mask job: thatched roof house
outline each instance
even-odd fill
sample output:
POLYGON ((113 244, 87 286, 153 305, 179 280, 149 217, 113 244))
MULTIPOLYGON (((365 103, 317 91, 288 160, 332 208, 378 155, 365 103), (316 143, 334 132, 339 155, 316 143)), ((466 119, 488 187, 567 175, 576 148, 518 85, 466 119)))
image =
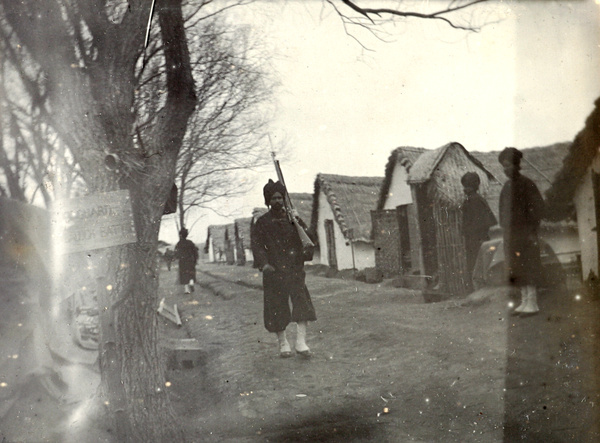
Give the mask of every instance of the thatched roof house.
MULTIPOLYGON (((405 202, 400 194, 404 193, 398 192, 398 188, 405 183, 409 172, 412 166, 425 150, 424 148, 410 147, 399 147, 393 150, 389 158, 385 170, 385 176, 380 191, 376 210, 381 210, 395 207, 405 202), (397 196, 397 200, 392 198, 397 196)), ((408 192, 408 199, 411 203, 410 192, 410 188, 406 185, 408 192)))
POLYGON ((252 217, 247 217, 245 218, 239 218, 234 220, 234 223, 236 240, 238 239, 243 240, 244 247, 249 247, 250 233, 252 217))
MULTIPOLYGON (((371 227, 369 211, 375 207, 383 177, 356 177, 328 174, 318 174, 315 183, 315 196, 322 192, 325 196, 341 232, 345 238, 349 238, 349 230, 353 230, 353 239, 357 241, 371 242, 370 233, 371 227)), ((313 226, 318 222, 319 208, 316 198, 313 202, 311 222, 313 226)))
POLYGON ((434 150, 425 150, 414 163, 408 175, 407 182, 412 185, 420 185, 434 180, 439 192, 430 196, 451 205, 460 205, 464 199, 464 192, 460 181, 462 176, 469 171, 478 173, 483 184, 496 179, 495 175, 478 159, 463 147, 460 143, 452 142, 434 150))
POLYGON ((545 191, 550 211, 554 219, 566 219, 572 215, 573 201, 578 189, 585 177, 590 172, 590 168, 597 160, 600 143, 600 98, 595 101, 596 107, 586 120, 584 128, 579 132, 572 143, 562 144, 567 146, 560 169, 554 175, 552 185, 545 191))
POLYGON ((467 172, 473 172, 479 175, 481 181, 480 193, 485 196, 490 187, 490 183, 495 181, 494 175, 488 170, 459 143, 453 142, 434 150, 424 151, 411 167, 406 181, 411 187, 416 219, 416 225, 419 231, 417 238, 418 244, 411 247, 417 247, 420 252, 418 269, 425 275, 433 277, 439 282, 439 290, 457 295, 466 293, 471 273, 467 267, 461 228, 462 224, 462 214, 460 208, 464 199, 464 193, 460 178, 467 172))
POLYGON ((415 190, 426 189, 427 193, 417 192, 423 206, 421 212, 429 211, 433 203, 456 210, 464 199, 463 190, 459 180, 463 174, 470 170, 479 174, 486 190, 493 177, 460 143, 451 143, 434 150, 412 147, 399 147, 392 151, 388 161, 376 211, 372 212, 373 236, 376 247, 376 261, 378 269, 386 276, 404 275, 416 272, 434 275, 438 265, 434 263, 434 254, 428 252, 428 246, 435 247, 435 236, 430 232, 433 226, 420 226, 433 222, 419 219, 415 205, 415 190), (422 240, 422 232, 426 232, 427 238, 422 240), (431 260, 426 259, 431 254, 431 260))
MULTIPOLYGON (((549 189, 554 178, 561 168, 564 160, 569 150, 571 143, 565 142, 545 146, 519 149, 523 154, 523 158, 521 162, 521 173, 534 181, 542 193, 549 189)), ((502 150, 497 151, 483 152, 470 151, 470 154, 478 160, 503 184, 507 179, 498 160, 498 156, 502 150)))
POLYGON ((549 216, 556 220, 564 220, 572 217, 574 208, 578 227, 582 272, 584 278, 592 281, 597 289, 600 270, 599 258, 600 240, 598 233, 598 222, 600 215, 600 98, 595 101, 595 108, 586 120, 584 128, 577 134, 573 142, 569 145, 561 167, 554 176, 552 184, 546 191, 549 216))
POLYGON ((205 245, 205 251, 208 255, 208 260, 211 262, 216 262, 225 261, 225 250, 226 248, 225 241, 227 225, 210 225, 207 230, 207 239, 205 245))
POLYGON ((248 261, 252 261, 251 242, 251 229, 252 217, 247 217, 245 218, 239 218, 234 220, 235 243, 236 255, 236 261, 238 265, 244 265, 248 261))
POLYGON ((419 258, 418 248, 410 246, 419 244, 416 238, 418 231, 416 224, 417 220, 414 211, 411 188, 407 181, 409 171, 420 156, 425 152, 425 148, 409 147, 404 146, 394 149, 389 156, 385 171, 385 175, 380 192, 376 209, 371 212, 372 228, 372 236, 374 243, 376 266, 379 272, 386 278, 409 274, 413 271, 413 266, 418 268, 419 258))
MULTIPOLYGON (((519 149, 523 154, 523 158, 521 164, 521 173, 534 181, 534 182, 542 194, 549 189, 554 178, 558 173, 569 150, 570 143, 558 143, 547 146, 519 149)), ((502 167, 498 161, 498 156, 501 151, 497 151, 483 152, 471 151, 471 155, 479 161, 493 174, 497 181, 486 197, 490 206, 497 216, 499 196, 503 184, 507 180, 502 167)))
MULTIPOLYGON (((377 267, 386 275, 401 275, 416 272, 456 280, 466 271, 461 269, 461 240, 457 230, 460 224, 459 208, 465 196, 459 179, 467 171, 477 172, 481 179, 480 192, 488 202, 493 212, 498 216, 498 205, 500 192, 506 177, 498 160, 499 151, 485 152, 468 151, 459 143, 451 143, 435 150, 407 147, 398 148, 393 151, 386 166, 386 174, 379 197, 377 208, 373 213, 373 232, 376 249, 377 267), (454 273, 445 277, 438 275, 441 269, 454 273), (447 260, 439 257, 442 253, 446 255, 447 260)), ((559 170, 568 148, 569 143, 561 143, 550 146, 523 149, 522 173, 532 179, 543 193, 550 186, 550 182, 559 170)), ((559 255, 573 250, 574 227, 564 223, 560 225, 544 222, 542 228, 543 237, 559 255)))
POLYGON ((371 228, 370 211, 374 209, 377 203, 377 199, 383 178, 379 177, 355 177, 327 174, 318 174, 315 180, 311 224, 311 231, 317 235, 321 262, 337 269, 366 268, 374 265, 374 259, 371 235, 371 228))

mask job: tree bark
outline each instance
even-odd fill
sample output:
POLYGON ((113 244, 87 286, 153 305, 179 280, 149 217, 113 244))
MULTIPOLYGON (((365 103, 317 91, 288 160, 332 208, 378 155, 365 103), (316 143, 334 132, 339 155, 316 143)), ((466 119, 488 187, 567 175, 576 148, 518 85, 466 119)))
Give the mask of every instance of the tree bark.
MULTIPOLYGON (((184 136, 188 119, 194 109, 196 101, 182 14, 182 0, 157 0, 156 6, 167 65, 167 99, 151 135, 145 141, 145 156, 135 148, 133 138, 135 117, 132 113, 135 89, 135 67, 140 56, 151 2, 144 0, 131 0, 120 23, 115 24, 98 15, 90 14, 89 31, 94 36, 95 54, 83 67, 79 64, 74 42, 57 0, 0 0, 7 19, 21 42, 46 74, 46 87, 55 129, 69 146, 92 193, 129 189, 138 241, 133 244, 89 252, 95 261, 101 317, 100 361, 105 403, 114 419, 117 440, 154 442, 181 441, 185 438, 175 422, 167 393, 157 334, 158 279, 156 261, 156 252, 161 216, 174 179, 177 154, 184 136), (117 154, 122 161, 117 170, 108 171, 103 165, 107 153, 117 154)), ((77 6, 82 14, 89 12, 90 4, 83 0, 77 6)))

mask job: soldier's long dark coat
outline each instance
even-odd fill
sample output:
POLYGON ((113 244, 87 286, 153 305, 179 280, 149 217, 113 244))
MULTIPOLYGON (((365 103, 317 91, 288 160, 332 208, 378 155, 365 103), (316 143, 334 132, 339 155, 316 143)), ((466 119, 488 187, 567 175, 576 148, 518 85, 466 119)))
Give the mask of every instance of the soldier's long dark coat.
MULTIPOLYGON (((270 332, 279 332, 284 330, 290 322, 309 321, 316 321, 315 310, 305 283, 304 260, 301 242, 295 227, 286 217, 282 218, 275 217, 271 210, 258 219, 252 230, 252 236, 251 240, 255 266, 261 269, 267 264, 274 266, 275 272, 263 273, 264 303, 264 326, 270 332), (289 303, 290 299, 292 306, 291 313, 289 303)), ((305 228, 304 223, 300 221, 305 228)))
POLYGON ((538 238, 538 229, 544 213, 544 201, 537 187, 531 179, 518 174, 506 182, 503 187, 500 195, 499 210, 500 224, 503 229, 505 262, 507 272, 510 283, 516 286, 535 285, 539 284, 542 271, 541 267, 540 250, 538 238))
POLYGON ((191 280, 196 281, 196 271, 195 269, 198 258, 198 249, 192 241, 187 239, 181 239, 175 247, 175 254, 179 261, 179 284, 188 284, 191 280))

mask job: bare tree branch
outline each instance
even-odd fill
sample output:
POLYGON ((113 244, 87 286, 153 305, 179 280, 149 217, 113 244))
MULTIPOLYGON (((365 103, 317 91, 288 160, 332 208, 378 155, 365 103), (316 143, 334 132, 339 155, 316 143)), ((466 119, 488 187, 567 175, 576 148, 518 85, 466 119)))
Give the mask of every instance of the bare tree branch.
MULTIPOLYGON (((377 25, 373 17, 382 18, 387 15, 391 18, 397 17, 408 18, 415 18, 427 20, 437 20, 442 21, 454 29, 475 32, 479 31, 480 27, 471 23, 459 24, 456 15, 457 12, 472 8, 481 3, 489 2, 491 0, 468 0, 451 2, 444 8, 435 10, 431 12, 420 12, 412 10, 403 10, 399 8, 379 7, 381 8, 366 7, 360 6, 361 1, 347 0, 338 0, 344 5, 368 21, 370 25, 377 25)), ((337 12, 344 21, 356 25, 360 22, 348 15, 335 8, 337 12)), ((326 0, 333 5, 334 0, 326 0)), ((370 1, 367 3, 371 4, 374 2, 370 1)))

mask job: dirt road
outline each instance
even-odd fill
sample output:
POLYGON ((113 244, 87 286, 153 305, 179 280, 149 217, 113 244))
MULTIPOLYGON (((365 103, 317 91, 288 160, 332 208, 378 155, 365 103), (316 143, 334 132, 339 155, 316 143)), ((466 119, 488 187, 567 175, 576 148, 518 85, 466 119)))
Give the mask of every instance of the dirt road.
MULTIPOLYGON (((309 276, 307 280, 319 318, 309 329, 308 341, 315 355, 309 361, 297 356, 290 359, 279 359, 275 337, 265 331, 262 321, 262 292, 254 287, 260 284, 260 276, 248 267, 204 266, 200 279, 204 288, 189 296, 178 293, 181 289, 171 285, 170 299, 178 303, 187 332, 206 346, 207 364, 202 368, 172 372, 172 389, 178 398, 179 410, 198 441, 444 441, 502 441, 503 437, 507 321, 504 315, 506 296, 482 297, 483 302, 465 306, 458 302, 423 304, 420 293, 386 286, 309 276), (241 282, 243 286, 221 281, 213 277, 241 282)), ((165 283, 175 278, 173 273, 162 277, 165 283)), ((292 344, 294 328, 290 325, 292 344)))
MULTIPOLYGON (((176 282, 177 269, 161 270, 161 296, 178 305, 184 324, 181 329, 161 317, 161 338, 197 338, 203 348, 203 361, 193 369, 167 370, 174 407, 190 441, 199 442, 362 442, 592 442, 599 441, 598 348, 600 301, 556 287, 540 295, 541 315, 526 319, 507 316, 508 289, 489 288, 462 299, 424 305, 421 293, 392 287, 389 283, 370 285, 350 280, 330 279, 309 273, 307 281, 319 319, 309 325, 308 342, 315 356, 309 360, 298 357, 279 359, 275 337, 263 328, 261 275, 248 266, 200 265, 197 291, 187 296, 176 282)), ((22 328, 8 328, 2 334, 4 352, 0 435, 5 441, 44 442, 82 441, 81 435, 110 443, 112 435, 94 425, 94 420, 84 420, 86 401, 59 402, 47 392, 50 384, 26 384, 24 392, 13 392, 10 368, 24 356, 6 349, 17 346, 26 335, 6 335, 22 328)), ((21 305, 5 294, 4 325, 20 321, 21 305)), ((17 297, 26 281, 17 281, 11 294, 17 297)), ((293 346, 295 326, 290 324, 290 337, 293 346)), ((88 384, 92 377, 79 380, 88 384)))

